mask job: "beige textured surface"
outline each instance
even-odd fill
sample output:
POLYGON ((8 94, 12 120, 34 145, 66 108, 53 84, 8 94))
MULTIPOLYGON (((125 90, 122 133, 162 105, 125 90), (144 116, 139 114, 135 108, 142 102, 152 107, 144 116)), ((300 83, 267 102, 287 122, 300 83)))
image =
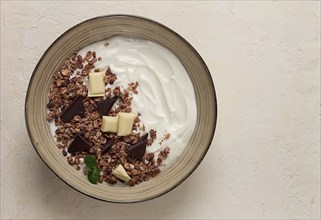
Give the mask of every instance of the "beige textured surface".
POLYGON ((319 2, 119 2, 98 2, 94 3, 76 2, 9 2, 1 2, 1 217, 17 219, 21 218, 52 219, 75 218, 168 218, 195 219, 206 218, 217 219, 262 218, 287 219, 291 218, 320 219, 320 27, 319 2), (216 134, 211 148, 201 165, 191 177, 175 190, 160 198, 145 203, 126 205, 109 204, 91 199, 73 190, 62 182, 46 167, 32 148, 25 129, 23 108, 26 89, 33 68, 44 51, 60 34, 73 25, 90 17, 113 13, 127 13, 144 16, 157 20, 178 32, 192 44, 202 56, 212 73, 217 92, 219 107, 219 115, 216 134))

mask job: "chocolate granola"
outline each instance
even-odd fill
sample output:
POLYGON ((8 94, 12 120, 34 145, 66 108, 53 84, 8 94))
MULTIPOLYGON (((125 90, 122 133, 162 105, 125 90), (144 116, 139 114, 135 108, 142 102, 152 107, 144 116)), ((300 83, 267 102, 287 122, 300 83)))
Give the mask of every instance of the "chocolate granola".
POLYGON ((135 118, 132 129, 132 133, 126 136, 119 136, 115 133, 101 131, 102 119, 102 115, 115 116, 120 112, 132 112, 132 103, 133 95, 138 95, 138 82, 129 82, 127 88, 121 89, 118 85, 113 89, 109 86, 114 84, 117 79, 117 75, 109 67, 105 72, 103 80, 105 84, 105 95, 102 97, 88 97, 88 86, 84 83, 88 78, 89 72, 97 72, 102 70, 95 69, 95 63, 102 59, 93 52, 89 50, 84 58, 76 52, 71 57, 67 59, 57 72, 53 73, 53 78, 49 93, 47 106, 48 110, 47 118, 48 122, 54 123, 57 128, 55 131, 55 137, 58 147, 66 158, 69 164, 75 167, 76 171, 82 168, 84 173, 88 173, 86 166, 82 165, 85 155, 90 154, 96 158, 98 168, 100 172, 99 183, 106 182, 110 184, 121 183, 126 183, 114 175, 113 171, 120 163, 131 178, 127 183, 132 186, 148 180, 161 172, 160 166, 171 150, 167 146, 155 159, 155 153, 146 152, 146 148, 154 142, 157 132, 152 129, 147 133, 145 132, 145 126, 140 123, 140 114, 135 118))

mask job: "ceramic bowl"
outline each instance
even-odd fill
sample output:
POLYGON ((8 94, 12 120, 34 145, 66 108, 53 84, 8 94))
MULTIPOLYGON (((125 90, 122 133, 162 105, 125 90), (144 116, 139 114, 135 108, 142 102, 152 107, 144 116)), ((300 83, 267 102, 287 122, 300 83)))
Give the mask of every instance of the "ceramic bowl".
POLYGON ((30 139, 36 151, 44 162, 60 179, 73 188, 87 195, 101 200, 118 203, 127 203, 145 201, 162 195, 173 189, 185 180, 198 166, 209 149, 215 130, 217 115, 217 105, 214 85, 209 70, 200 55, 187 41, 174 31, 159 23, 145 18, 127 15, 112 15, 93 18, 80 23, 65 32, 46 50, 35 68, 29 83, 25 104, 25 112, 26 124, 30 139), (96 184, 90 184, 85 175, 68 164, 66 159, 56 146, 48 124, 46 120, 48 96, 53 74, 63 64, 65 59, 81 49, 95 42, 107 39, 115 35, 151 40, 168 48, 174 53, 184 66, 194 86, 197 108, 197 122, 193 133, 183 153, 174 165, 149 180, 133 187, 128 187, 120 185, 96 184))

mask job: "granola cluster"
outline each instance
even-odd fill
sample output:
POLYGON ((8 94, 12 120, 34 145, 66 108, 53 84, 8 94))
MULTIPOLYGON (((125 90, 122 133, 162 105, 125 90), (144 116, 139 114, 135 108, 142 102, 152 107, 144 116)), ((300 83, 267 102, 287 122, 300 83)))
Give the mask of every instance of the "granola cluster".
MULTIPOLYGON (((66 158, 69 164, 73 166, 78 170, 82 170, 86 175, 89 170, 83 164, 84 158, 86 154, 92 154, 96 159, 100 174, 99 183, 105 182, 112 184, 124 181, 113 175, 112 171, 120 164, 124 167, 127 173, 132 178, 127 182, 132 186, 148 180, 160 173, 160 167, 162 163, 167 157, 170 151, 170 147, 165 147, 158 155, 146 152, 141 160, 131 157, 127 149, 132 145, 137 143, 140 139, 145 131, 145 125, 140 122, 139 113, 134 122, 132 132, 129 136, 120 137, 115 133, 106 133, 101 131, 102 119, 98 111, 97 102, 108 99, 113 96, 118 96, 118 100, 108 114, 110 116, 114 116, 121 112, 131 112, 133 107, 131 107, 133 96, 138 94, 138 82, 130 82, 127 88, 123 89, 118 86, 111 87, 117 79, 117 75, 109 68, 105 71, 104 81, 107 86, 104 97, 87 97, 88 93, 88 88, 86 84, 88 80, 88 74, 93 71, 98 72, 102 70, 95 69, 95 63, 101 60, 94 52, 88 51, 84 58, 76 52, 71 57, 67 59, 58 71, 54 73, 47 104, 48 111, 47 120, 55 124, 57 128, 55 131, 55 137, 58 147, 66 158), (63 122, 60 118, 62 112, 79 96, 83 97, 84 110, 84 116, 77 115, 69 122, 63 122), (68 147, 77 134, 82 135, 90 144, 90 148, 88 152, 78 152, 74 154, 68 153, 68 147), (107 141, 113 139, 113 144, 106 152, 102 147, 107 141)), ((151 128, 147 145, 150 146, 157 137, 157 132, 151 128)))

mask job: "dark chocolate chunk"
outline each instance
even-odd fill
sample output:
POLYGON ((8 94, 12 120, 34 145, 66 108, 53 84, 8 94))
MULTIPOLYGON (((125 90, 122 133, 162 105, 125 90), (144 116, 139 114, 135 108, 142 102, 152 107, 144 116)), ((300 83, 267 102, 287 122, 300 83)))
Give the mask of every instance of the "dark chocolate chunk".
POLYGON ((108 67, 108 68, 105 73, 106 76, 110 75, 114 75, 114 72, 113 74, 109 66, 108 67))
POLYGON ((142 141, 148 138, 148 133, 145 133, 139 140, 138 142, 142 141))
POLYGON ((85 152, 89 151, 90 147, 90 143, 83 137, 79 134, 76 134, 76 135, 74 139, 71 143, 68 149, 68 152, 72 154, 74 154, 78 152, 85 152))
POLYGON ((106 100, 99 101, 97 104, 98 111, 101 117, 105 115, 109 115, 108 114, 112 107, 114 105, 118 98, 118 96, 114 96, 114 97, 106 99, 106 100))
POLYGON ((127 150, 131 156, 139 160, 142 160, 142 158, 144 155, 146 150, 146 146, 148 141, 147 138, 129 147, 127 150))
POLYGON ((111 147, 114 143, 114 141, 115 140, 112 139, 108 140, 105 144, 101 145, 102 153, 103 154, 107 153, 107 152, 111 147))
POLYGON ((70 122, 74 117, 74 116, 79 115, 80 117, 84 117, 85 107, 84 109, 83 98, 82 96, 79 96, 75 98, 68 107, 63 110, 60 117, 61 120, 66 123, 66 122, 70 122))

